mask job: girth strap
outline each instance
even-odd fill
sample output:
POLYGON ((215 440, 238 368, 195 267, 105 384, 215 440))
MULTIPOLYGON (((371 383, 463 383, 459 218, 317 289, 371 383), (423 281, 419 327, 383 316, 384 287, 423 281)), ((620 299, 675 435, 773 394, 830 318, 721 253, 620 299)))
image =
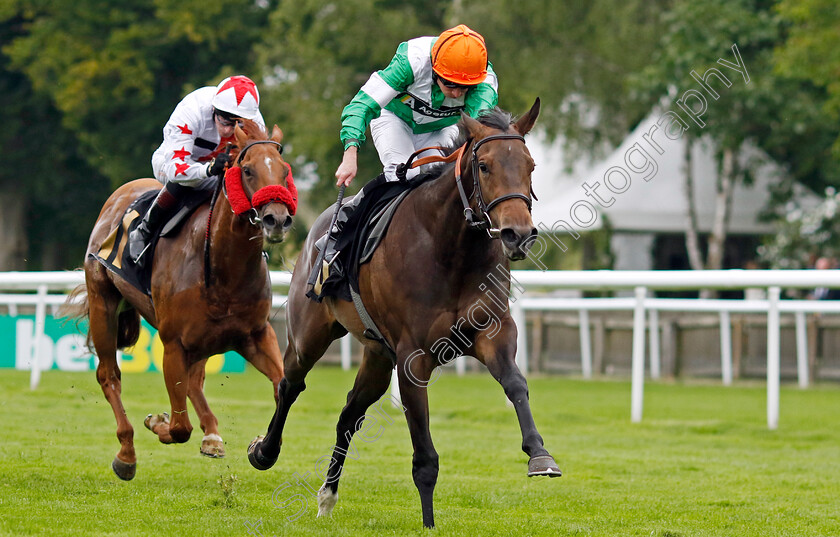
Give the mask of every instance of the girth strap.
POLYGON ((388 353, 394 365, 396 365, 397 361, 396 353, 376 325, 374 321, 366 309, 360 295, 355 291, 351 285, 349 288, 354 305, 365 327, 364 335, 369 339, 376 341, 383 345, 388 353))

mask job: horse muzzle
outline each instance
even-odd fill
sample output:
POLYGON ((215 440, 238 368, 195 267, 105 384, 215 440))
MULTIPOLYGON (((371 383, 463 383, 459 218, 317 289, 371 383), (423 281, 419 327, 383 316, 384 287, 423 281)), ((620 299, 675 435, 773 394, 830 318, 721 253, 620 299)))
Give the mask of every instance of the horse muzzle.
POLYGON ((500 230, 499 237, 502 243, 505 255, 512 261, 522 260, 526 257, 537 234, 536 228, 521 228, 507 227, 500 230))
POLYGON ((287 233, 292 226, 293 220, 292 216, 286 211, 276 213, 267 211, 261 218, 261 226, 264 240, 268 243, 273 244, 279 243, 284 241, 287 233))

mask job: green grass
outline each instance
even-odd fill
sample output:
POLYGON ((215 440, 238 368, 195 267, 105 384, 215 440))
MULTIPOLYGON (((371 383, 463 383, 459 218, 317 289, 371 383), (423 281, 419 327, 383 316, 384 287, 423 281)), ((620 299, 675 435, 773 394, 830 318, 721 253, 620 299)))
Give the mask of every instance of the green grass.
MULTIPOLYGON (((825 385, 802 391, 792 386, 782 388, 779 430, 767 430, 764 385, 747 383, 728 388, 713 384, 647 383, 643 423, 631 424, 629 383, 540 377, 529 380, 534 416, 547 445, 565 474, 559 479, 528 479, 515 412, 505 404, 501 388, 487 374, 462 377, 446 374, 430 388, 431 426, 441 464, 435 495, 437 535, 717 536, 840 536, 840 386, 825 385)), ((336 420, 355 373, 318 366, 290 415, 278 464, 266 473, 251 469, 245 453, 251 438, 264 432, 273 410, 270 383, 258 373, 207 376, 206 392, 218 417, 228 456, 216 461, 198 455, 201 433, 191 413, 196 430, 188 444, 164 446, 141 425, 145 414, 169 409, 162 377, 156 374, 125 375, 123 387, 124 403, 135 430, 138 461, 137 476, 132 482, 120 482, 109 467, 118 447, 113 416, 92 374, 45 372, 39 390, 29 391, 26 372, 4 371, 0 377, 0 535, 226 535, 248 535, 248 524, 262 523, 255 535, 423 535, 418 496, 411 479, 411 445, 404 419, 393 408, 394 424, 381 421, 382 435, 371 443, 356 441, 358 460, 348 460, 340 487, 338 504, 331 518, 317 518, 314 498, 306 500, 306 511, 295 521, 286 520, 301 505, 298 501, 281 510, 271 501, 275 489, 305 473, 317 489, 316 460, 331 453, 336 420)), ((275 495, 278 504, 305 490, 297 485, 275 495)))

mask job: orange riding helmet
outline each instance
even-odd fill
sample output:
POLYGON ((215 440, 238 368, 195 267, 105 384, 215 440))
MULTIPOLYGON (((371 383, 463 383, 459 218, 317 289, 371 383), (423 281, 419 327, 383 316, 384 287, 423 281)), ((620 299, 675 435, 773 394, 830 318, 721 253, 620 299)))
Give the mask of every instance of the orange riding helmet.
POLYGON ((432 66, 435 73, 447 81, 463 85, 475 85, 481 83, 487 76, 488 55, 484 39, 480 34, 461 24, 442 33, 434 44, 431 51, 432 66))

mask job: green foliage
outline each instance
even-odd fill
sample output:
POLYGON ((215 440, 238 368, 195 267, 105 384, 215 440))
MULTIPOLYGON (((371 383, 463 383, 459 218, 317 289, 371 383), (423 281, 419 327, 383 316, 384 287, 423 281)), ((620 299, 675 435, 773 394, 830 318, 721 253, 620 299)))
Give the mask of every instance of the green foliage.
POLYGON ((249 72, 253 66, 250 50, 268 10, 246 0, 228 0, 212 3, 180 2, 175 6, 168 2, 149 0, 116 1, 87 0, 44 2, 20 1, 18 15, 25 31, 4 46, 3 51, 10 59, 10 67, 27 75, 35 91, 47 97, 61 113, 62 125, 75 134, 80 154, 94 167, 110 178, 113 187, 132 179, 149 175, 150 155, 160 142, 160 129, 173 108, 184 94, 198 86, 217 82, 224 71, 249 72))
POLYGON ((808 268, 812 259, 822 256, 836 258, 840 258, 840 194, 832 188, 827 188, 823 200, 815 207, 803 207, 792 200, 779 209, 775 222, 777 230, 758 250, 761 257, 771 268, 784 269, 801 269, 808 268))
MULTIPOLYGON (((840 117, 840 34, 840 4, 833 0, 783 0, 777 6, 778 11, 788 25, 788 35, 786 41, 777 48, 777 72, 784 76, 805 81, 825 90, 827 94, 823 102, 823 109, 835 125, 840 117)), ((840 163, 840 134, 835 131, 836 137, 833 148, 835 164, 840 163)))
POLYGON ((649 111, 648 105, 634 100, 627 87, 629 76, 648 65, 658 43, 658 36, 665 30, 659 15, 670 4, 670 0, 633 0, 621 2, 598 0, 587 2, 564 2, 557 0, 525 0, 514 2, 503 0, 486 0, 482 2, 460 2, 452 11, 450 22, 465 22, 485 35, 492 63, 499 77, 500 106, 516 114, 525 112, 539 95, 543 103, 539 125, 551 135, 563 134, 569 155, 575 157, 599 152, 618 144, 649 111))
MULTIPOLYGON (((798 181, 819 190, 840 180, 840 174, 827 158, 827 149, 840 131, 835 122, 828 121, 820 106, 822 92, 811 86, 774 74, 775 61, 774 48, 784 41, 784 24, 768 2, 757 0, 711 0, 703 2, 679 0, 662 17, 666 29, 648 66, 634 76, 632 86, 638 98, 650 106, 657 104, 663 96, 668 96, 667 108, 685 117, 676 102, 687 89, 698 89, 699 85, 691 76, 692 70, 701 76, 711 67, 719 69, 732 83, 728 88, 714 78, 709 83, 721 97, 714 99, 707 95, 708 109, 702 119, 706 124, 702 129, 692 123, 684 135, 689 137, 710 136, 720 148, 737 150, 748 140, 779 162, 798 181), (749 75, 749 83, 740 74, 717 63, 719 58, 735 63, 732 44, 737 46, 749 75)), ((751 162, 742 171, 749 173, 758 162, 751 162)))
MULTIPOLYGON (((289 142, 288 157, 299 166, 308 163, 314 163, 302 178, 313 187, 308 196, 309 204, 319 212, 335 201, 336 192, 334 172, 341 160, 343 149, 339 140, 341 111, 373 72, 386 67, 400 42, 422 35, 435 35, 440 32, 443 0, 423 4, 376 0, 354 0, 326 4, 320 0, 282 0, 270 16, 266 36, 257 48, 258 61, 266 75, 262 86, 263 108, 271 111, 272 117, 276 117, 289 142)), ((381 172, 381 165, 371 141, 364 146, 359 157, 359 174, 353 185, 355 190, 381 172)))
MULTIPOLYGON (((18 192, 31 213, 29 240, 35 257, 56 243, 73 245, 63 267, 78 265, 90 226, 109 191, 128 180, 150 175, 150 156, 161 140, 161 127, 183 94, 234 73, 246 73, 257 81, 263 98, 263 116, 285 130, 287 153, 304 192, 294 239, 274 256, 273 264, 294 258, 309 222, 336 200, 333 174, 342 157, 338 136, 341 111, 373 71, 385 67, 400 42, 421 35, 434 35, 454 24, 465 23, 484 34, 500 84, 500 106, 516 114, 523 113, 539 95, 544 103, 539 124, 550 136, 563 135, 569 156, 599 155, 617 144, 665 95, 672 103, 684 90, 698 86, 689 74, 717 66, 732 80, 731 88, 718 87, 721 98, 710 102, 702 131, 695 126, 686 135, 708 133, 724 147, 737 148, 748 140, 781 164, 794 180, 818 191, 840 184, 840 31, 840 8, 835 0, 654 0, 567 2, 559 0, 507 0, 407 2, 403 0, 298 0, 182 0, 10 0, 0 4, 0 89, 4 96, 6 126, 0 133, 7 165, 0 173, 0 187, 18 192), (737 43, 750 75, 750 84, 715 62, 719 58, 732 60, 731 45, 737 43)), ((360 153, 360 171, 354 190, 379 173, 381 165, 370 141, 360 153)))

